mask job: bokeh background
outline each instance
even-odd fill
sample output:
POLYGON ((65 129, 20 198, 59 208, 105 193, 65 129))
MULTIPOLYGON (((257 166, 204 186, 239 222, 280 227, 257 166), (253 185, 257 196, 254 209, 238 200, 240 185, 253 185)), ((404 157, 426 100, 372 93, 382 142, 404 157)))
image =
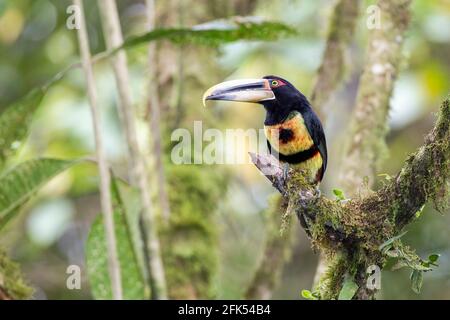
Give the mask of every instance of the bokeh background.
MULTIPOLYGON (((157 81, 163 116, 163 139, 168 175, 177 175, 177 170, 170 161, 170 132, 176 128, 193 129, 193 120, 202 120, 204 128, 261 128, 264 117, 262 109, 246 104, 219 103, 213 109, 203 109, 200 98, 207 88, 223 79, 252 78, 273 74, 287 78, 308 97, 311 91, 316 70, 320 64, 330 11, 334 7, 331 0, 178 0, 156 1, 156 22, 158 27, 192 26, 212 20, 239 15, 255 15, 269 20, 282 21, 301 31, 299 37, 271 42, 240 42, 221 46, 217 49, 158 43, 157 81)), ((35 299, 74 299, 91 298, 85 267, 84 246, 91 223, 100 210, 98 194, 96 168, 91 165, 79 165, 51 181, 26 207, 23 213, 0 234, 0 243, 21 266, 26 277, 35 288, 35 299), (66 268, 70 263, 82 266, 83 283, 81 290, 66 290, 66 268)), ((450 86, 450 0, 413 0, 412 18, 404 48, 403 66, 391 101, 388 138, 389 154, 381 173, 396 174, 407 156, 423 143, 424 136, 432 127, 440 101, 448 94, 450 86)), ((204 187, 204 192, 217 192, 211 207, 219 238, 218 267, 215 292, 218 298, 239 298, 251 279, 262 253, 265 236, 265 217, 263 213, 274 190, 252 165, 222 165, 218 166, 192 165, 185 170, 206 172, 192 182, 204 187)), ((42 84, 70 64, 79 60, 76 31, 66 28, 67 8, 72 2, 64 0, 0 0, 0 111, 35 87, 42 84)), ((75 69, 50 89, 34 118, 31 134, 16 157, 9 160, 9 165, 40 156, 71 158, 94 154, 93 135, 82 70, 75 69)), ((421 217, 409 227, 404 240, 426 258, 431 253, 441 253, 439 268, 425 274, 422 292, 419 296, 410 290, 409 270, 383 271, 381 299, 450 299, 450 214, 439 214, 428 204, 421 217)), ((373 2, 364 0, 348 59, 349 65, 345 83, 329 103, 329 114, 326 128, 329 150, 329 166, 322 188, 327 195, 336 187, 339 154, 363 66, 368 32, 366 25, 366 8, 373 2)), ((95 64, 95 73, 104 122, 103 129, 108 157, 118 173, 126 171, 126 148, 116 112, 117 95, 113 75, 108 61, 95 64)), ((274 297, 280 299, 300 299, 300 291, 311 287, 318 256, 313 253, 303 230, 297 227, 292 257, 285 267, 274 297)), ((146 50, 145 46, 128 50, 134 104, 142 113, 145 109, 146 87, 146 50)), ((145 31, 144 0, 117 0, 125 37, 145 31)), ((105 50, 96 1, 85 1, 91 51, 97 53, 105 50)), ((169 189, 170 194, 182 193, 184 202, 201 201, 201 196, 190 196, 190 187, 178 190, 176 186, 169 189)), ((145 142, 146 122, 141 122, 140 139, 145 142)))

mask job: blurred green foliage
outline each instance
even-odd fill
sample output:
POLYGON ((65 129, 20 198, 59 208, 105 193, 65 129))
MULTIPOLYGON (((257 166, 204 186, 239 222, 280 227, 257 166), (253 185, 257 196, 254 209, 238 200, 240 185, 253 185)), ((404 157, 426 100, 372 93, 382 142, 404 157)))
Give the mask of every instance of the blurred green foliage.
POLYGON ((11 219, 13 215, 18 213, 21 205, 22 205, 47 182, 52 178, 63 171, 78 163, 77 160, 68 161, 64 160, 48 159, 36 159, 22 163, 0 175, 0 229, 4 227, 7 222, 11 219))
POLYGON ((28 284, 24 282, 23 277, 20 270, 20 266, 16 263, 12 262, 7 256, 4 250, 0 247, 0 288, 9 288, 7 294, 10 299, 27 299, 32 295, 33 290, 28 284))
POLYGON ((169 197, 172 213, 168 224, 164 224, 161 231, 161 237, 163 253, 163 260, 165 265, 170 297, 177 299, 188 299, 213 298, 217 296, 218 264, 218 249, 217 245, 219 229, 217 225, 217 205, 226 193, 228 180, 225 172, 210 167, 196 166, 170 166, 168 170, 169 190, 169 197))
MULTIPOLYGON (((230 16, 252 14, 270 20, 287 22, 300 36, 268 43, 259 41, 231 43, 214 48, 198 48, 190 45, 189 31, 183 32, 183 46, 158 43, 157 84, 161 95, 166 153, 171 149, 170 134, 178 111, 184 115, 178 126, 191 129, 193 120, 202 120, 210 127, 260 128, 263 120, 262 110, 238 104, 206 111, 201 105, 201 96, 205 88, 223 78, 257 77, 269 74, 278 74, 287 78, 309 95, 320 59, 329 11, 333 0, 228 1, 182 0, 178 8, 170 8, 169 1, 157 1, 157 25, 169 28, 185 27, 230 16), (185 63, 181 77, 179 70, 180 60, 185 63)), ((239 298, 251 279, 264 243, 264 221, 260 213, 267 207, 267 196, 274 191, 252 166, 228 166, 224 169, 205 166, 169 166, 167 170, 173 214, 170 232, 175 232, 180 236, 168 239, 164 227, 161 233, 171 295, 175 297, 214 297, 239 298), (220 242, 220 249, 210 249, 215 240, 220 242), (193 283, 191 274, 204 275, 193 283)), ((36 288, 35 298, 91 298, 84 260, 85 241, 99 211, 96 169, 94 165, 79 165, 60 176, 44 188, 24 210, 26 214, 11 222, 0 234, 0 240, 15 260, 21 264, 26 276, 36 288), (61 225, 61 234, 54 243, 44 246, 33 241, 29 227, 38 205, 49 203, 56 199, 68 201, 76 212, 68 225, 61 225), (82 290, 67 290, 65 269, 70 263, 82 266, 82 290)), ((413 2, 413 20, 406 39, 404 66, 393 95, 388 142, 390 154, 381 172, 394 176, 408 155, 419 146, 434 121, 432 116, 450 87, 450 3, 444 0, 434 1, 418 0, 413 2)), ((58 72, 79 59, 75 31, 66 28, 68 0, 0 0, 0 113, 0 134, 6 129, 3 123, 15 121, 5 108, 35 88, 42 86, 58 72)), ((23 118, 34 117, 26 143, 17 146, 14 139, 0 140, 0 160, 9 157, 4 166, 8 168, 35 157, 75 158, 93 153, 92 133, 83 77, 80 70, 75 69, 49 89, 35 113, 37 101, 41 99, 38 91, 30 99, 30 104, 13 105, 23 118)), ((390 299, 450 299, 450 215, 438 215, 429 205, 401 240, 417 250, 420 257, 436 253, 441 254, 438 267, 431 273, 425 273, 421 295, 410 290, 410 273, 406 268, 395 272, 383 270, 381 298, 390 299)), ((350 114, 363 62, 367 34, 365 9, 375 1, 364 1, 357 28, 357 36, 349 53, 350 68, 345 85, 331 101, 326 133, 329 138, 330 164, 323 186, 325 192, 331 195, 335 184, 343 130, 350 114)), ((100 62, 94 67, 105 121, 103 128, 108 155, 119 177, 126 173, 126 151, 115 111, 115 85, 108 63, 100 62)), ((298 299, 299 288, 310 288, 317 257, 311 251, 302 231, 299 231, 291 262, 285 267, 282 282, 274 298, 298 299)), ((132 88, 137 107, 142 111, 146 95, 146 51, 144 47, 128 49, 132 88)), ((142 0, 118 0, 124 34, 136 37, 146 29, 142 0)), ((85 1, 92 53, 105 51, 95 1, 85 1)), ((284 31, 268 24, 266 31, 275 40, 284 31)), ((252 38, 262 36, 254 29, 252 38)), ((174 32, 174 39, 179 41, 180 33, 174 32)), ((25 127, 9 127, 20 132, 25 127)), ((146 130, 139 137, 145 142, 146 130)), ((144 128, 148 125, 142 121, 139 126, 144 128)))
MULTIPOLYGON (((139 262, 139 257, 143 247, 133 243, 133 240, 138 240, 133 234, 138 226, 139 221, 135 219, 139 213, 139 207, 133 212, 128 212, 120 193, 117 181, 113 181, 111 185, 111 191, 113 199, 114 220, 118 259, 120 264, 121 280, 124 299, 144 299, 149 298, 149 295, 142 267, 139 262)), ((111 284, 109 276, 105 230, 103 222, 103 217, 100 213, 94 221, 90 230, 86 245, 86 263, 91 286, 91 293, 95 299, 112 299, 112 293, 111 284)))

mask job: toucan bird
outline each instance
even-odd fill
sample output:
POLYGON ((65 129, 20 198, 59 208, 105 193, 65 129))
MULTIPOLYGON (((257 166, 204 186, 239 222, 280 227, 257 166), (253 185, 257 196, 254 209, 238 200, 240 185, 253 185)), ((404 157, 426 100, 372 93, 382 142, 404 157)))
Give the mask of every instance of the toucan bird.
POLYGON ((258 79, 248 79, 227 81, 216 85, 207 90, 203 97, 203 104, 208 100, 221 100, 257 103, 265 107, 266 113, 264 128, 269 150, 280 161, 307 171, 311 181, 318 184, 323 178, 327 164, 327 151, 326 140, 322 125, 306 97, 288 81, 276 76, 271 75, 258 79))

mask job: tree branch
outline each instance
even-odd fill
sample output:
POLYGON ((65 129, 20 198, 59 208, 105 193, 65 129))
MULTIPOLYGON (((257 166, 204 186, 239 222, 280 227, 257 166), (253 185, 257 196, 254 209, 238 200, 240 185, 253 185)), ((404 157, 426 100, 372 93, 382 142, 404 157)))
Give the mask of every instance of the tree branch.
POLYGON ((270 208, 266 212, 266 244, 261 262, 245 294, 245 299, 261 299, 266 300, 272 298, 273 291, 281 277, 284 265, 291 255, 292 239, 292 232, 283 232, 280 236, 280 226, 282 223, 282 217, 280 213, 286 211, 286 204, 285 199, 276 195, 272 201, 270 208))
POLYGON ((327 102, 342 83, 344 78, 347 64, 345 59, 347 50, 352 39, 358 15, 360 1, 356 0, 338 0, 335 5, 330 20, 329 29, 322 61, 317 74, 311 97, 311 102, 323 123, 327 113, 325 106, 327 102))
MULTIPOLYGON (((357 98, 350 125, 350 131, 347 135, 349 139, 344 145, 344 155, 339 176, 339 184, 344 190, 347 196, 354 197, 359 193, 361 195, 370 194, 370 188, 374 181, 381 162, 387 153, 385 138, 387 130, 386 122, 389 109, 389 102, 397 76, 399 72, 402 55, 402 45, 410 18, 409 7, 411 0, 378 0, 376 4, 379 10, 380 16, 379 26, 374 25, 374 29, 370 30, 365 67, 359 85, 357 98), (360 188, 365 184, 366 188, 360 188)), ((361 285, 356 297, 363 299, 373 298, 375 292, 368 290, 363 282, 369 259, 365 259, 367 263, 359 265, 355 276, 361 285)), ((369 221, 380 227, 379 231, 387 235, 392 235, 393 226, 389 225, 386 229, 378 222, 386 219, 386 215, 376 213, 364 216, 365 222, 369 221)), ((375 257, 372 262, 381 263, 382 257, 375 257)), ((347 215, 351 219, 357 219, 362 217, 347 215)), ((368 242, 376 243, 376 239, 367 239, 368 242)), ((364 222, 359 227, 363 228, 367 226, 364 222)))
POLYGON ((80 28, 77 33, 82 59, 82 64, 86 79, 89 102, 91 110, 96 149, 96 155, 99 169, 100 181, 101 206, 104 219, 107 246, 109 274, 111 279, 112 293, 114 300, 122 300, 122 290, 121 283, 120 264, 117 253, 116 239, 114 229, 113 209, 112 206, 110 186, 110 174, 105 154, 104 155, 103 143, 101 135, 101 122, 99 109, 97 103, 97 96, 91 58, 82 0, 74 0, 74 4, 80 8, 80 28))
MULTIPOLYGON (((132 104, 131 93, 129 87, 129 78, 126 55, 124 51, 119 51, 112 59, 113 67, 120 98, 119 108, 119 112, 125 132, 127 142, 130 161, 131 181, 139 190, 142 207, 142 219, 144 223, 146 235, 145 234, 149 271, 152 282, 153 299, 167 299, 167 293, 164 268, 161 257, 156 221, 151 202, 150 195, 144 161, 140 151, 137 138, 134 109, 132 104)), ((109 49, 118 47, 123 43, 123 39, 115 0, 99 0, 98 2, 102 16, 102 22, 104 30, 104 35, 109 49)))
POLYGON ((297 215, 310 238, 313 248, 324 252, 331 262, 326 272, 321 279, 316 289, 322 299, 337 299, 345 276, 348 272, 354 272, 353 277, 359 288, 355 297, 359 299, 373 298, 375 292, 366 287, 367 276, 366 271, 367 267, 374 264, 383 267, 386 260, 379 248, 380 245, 397 234, 406 224, 414 219, 418 210, 429 200, 433 200, 437 207, 442 209, 449 205, 448 201, 449 197, 448 183, 450 178, 450 96, 442 104, 437 123, 427 138, 424 145, 406 161, 404 166, 396 178, 378 191, 361 198, 356 198, 349 201, 336 201, 318 195, 314 186, 307 181, 303 172, 290 169, 287 180, 283 180, 280 170, 281 166, 274 157, 263 155, 253 155, 252 159, 255 164, 275 186, 282 185, 279 191, 283 192, 287 206, 285 216, 297 215), (266 168, 271 168, 273 174, 267 174, 266 168))
MULTIPOLYGON (((338 0, 335 4, 330 20, 327 39, 321 65, 318 71, 315 84, 311 96, 311 102, 324 125, 328 114, 326 107, 327 102, 340 86, 341 86, 345 76, 348 64, 346 60, 346 56, 354 33, 358 16, 360 1, 356 0, 338 0)), ((326 257, 321 253, 318 263, 313 281, 313 287, 317 284, 322 274, 325 272, 327 265, 326 257)))
POLYGON ((339 180, 339 184, 348 196, 354 196, 366 178, 370 186, 373 182, 380 164, 387 152, 385 137, 387 131, 386 122, 389 109, 389 100, 399 71, 402 54, 402 45, 410 18, 409 5, 411 0, 379 0, 377 4, 381 14, 380 28, 370 30, 365 67, 359 85, 358 94, 350 125, 349 140, 344 153, 339 180))
POLYGON ((387 216, 393 221, 398 232, 416 217, 416 213, 418 212, 428 199, 432 199, 437 210, 442 211, 448 206, 449 196, 448 184, 450 176, 450 96, 442 104, 440 110, 438 119, 436 125, 426 138, 426 143, 415 153, 409 156, 405 165, 396 178, 386 185, 374 195, 367 199, 366 205, 370 207, 372 206, 387 216))
MULTIPOLYGON (((347 51, 354 33, 359 10, 359 1, 351 0, 338 0, 335 4, 331 14, 328 32, 324 51, 321 64, 317 74, 311 97, 311 102, 323 123, 325 123, 327 114, 325 106, 327 102, 342 83, 345 76, 347 64, 345 59, 347 51)), ((272 281, 273 277, 264 278, 263 276, 274 256, 285 257, 291 242, 287 241, 280 243, 280 240, 289 239, 292 228, 285 225, 286 221, 283 220, 283 235, 268 233, 272 236, 267 241, 262 261, 246 296, 253 299, 263 299, 268 297, 269 285, 272 286, 271 292, 275 286, 276 281, 272 281), (265 290, 255 290, 253 289, 262 287, 265 290)), ((280 179, 282 179, 282 168, 279 168, 276 176, 274 180, 269 179, 276 188, 283 194, 285 193, 280 179)), ((314 281, 315 284, 326 266, 325 257, 321 256, 319 262, 314 281)), ((266 160, 270 166, 271 161, 261 158, 260 155, 251 155, 258 168, 262 171, 263 167, 258 167, 258 165, 264 166, 266 160)), ((277 264, 277 269, 273 274, 280 272, 284 264, 285 258, 282 262, 277 264)), ((270 208, 268 212, 269 217, 276 213, 275 208, 270 208)), ((279 211, 284 212, 283 208, 278 208, 279 211)), ((279 198, 277 203, 282 203, 279 198)))
MULTIPOLYGON (((156 47, 154 43, 149 43, 148 48, 148 63, 149 69, 148 73, 149 83, 148 88, 149 92, 148 101, 148 118, 150 125, 150 129, 153 154, 152 158, 155 169, 156 175, 155 183, 157 187, 156 189, 158 194, 159 208, 162 216, 167 223, 170 217, 170 208, 167 193, 167 183, 165 175, 161 142, 161 130, 160 125, 161 121, 160 108, 158 89, 158 79, 156 76, 156 47)), ((155 5, 154 0, 146 0, 147 10, 147 31, 151 32, 154 28, 155 22, 155 5)))

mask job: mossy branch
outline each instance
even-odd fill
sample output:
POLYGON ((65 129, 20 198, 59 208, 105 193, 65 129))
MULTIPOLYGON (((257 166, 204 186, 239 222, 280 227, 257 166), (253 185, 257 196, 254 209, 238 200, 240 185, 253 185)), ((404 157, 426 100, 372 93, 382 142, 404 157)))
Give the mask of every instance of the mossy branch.
POLYGON ((5 252, 0 248, 0 300, 8 300, 25 299, 29 299, 33 293, 33 289, 27 285, 25 280, 23 278, 19 266, 8 258, 5 252))
POLYGON ((404 167, 397 176, 388 183, 378 192, 367 198, 365 205, 368 209, 374 210, 381 212, 395 224, 396 232, 398 232, 416 217, 416 214, 429 199, 433 201, 435 208, 439 211, 443 211, 448 205, 450 169, 450 96, 441 104, 439 115, 435 127, 427 136, 425 140, 425 144, 415 153, 409 156, 404 167))
MULTIPOLYGON (((325 48, 323 55, 321 64, 318 70, 315 82, 311 96, 311 102, 319 116, 324 125, 327 118, 327 103, 343 83, 348 72, 347 56, 354 33, 359 11, 360 0, 337 0, 334 5, 329 24, 325 48)), ((326 268, 327 261, 325 256, 320 255, 313 283, 316 284, 326 268)))
POLYGON ((375 293, 366 287, 367 276, 365 272, 368 266, 376 264, 382 269, 386 258, 380 251, 379 246, 395 235, 409 222, 413 220, 417 212, 427 201, 432 200, 438 209, 444 209, 448 204, 449 195, 448 186, 450 175, 450 96, 442 104, 435 127, 426 138, 425 144, 409 157, 404 166, 396 178, 376 192, 372 192, 367 196, 346 201, 332 200, 318 194, 315 186, 307 181, 303 172, 290 169, 287 180, 283 178, 283 168, 272 155, 251 155, 252 161, 282 194, 287 204, 287 208, 284 216, 288 218, 295 214, 310 237, 313 249, 323 251, 329 258, 335 271, 328 270, 321 279, 317 288, 320 298, 337 299, 345 276, 350 275, 355 281, 359 288, 355 297, 361 299, 373 298, 375 293))
MULTIPOLYGON (((311 97, 311 102, 323 123, 325 122, 327 113, 325 108, 326 102, 330 99, 332 94, 339 88, 345 76, 347 64, 346 61, 346 54, 354 32, 358 14, 360 1, 350 0, 337 0, 332 10, 326 42, 321 64, 318 70, 311 97)), ((281 236, 277 234, 268 239, 261 264, 255 275, 246 295, 247 298, 256 299, 262 299, 270 297, 278 278, 276 274, 281 272, 285 259, 278 261, 275 272, 267 266, 272 266, 273 256, 287 256, 290 246, 290 242, 283 241, 290 238, 290 228, 281 236)), ((267 212, 270 217, 284 211, 282 208, 271 207, 267 212)), ((273 181, 276 188, 282 187, 279 180, 273 181)), ((277 202, 279 203, 284 202, 279 198, 277 202)), ((265 161, 265 159, 259 158, 258 161, 265 161)), ((282 194, 285 191, 279 189, 282 194)))

